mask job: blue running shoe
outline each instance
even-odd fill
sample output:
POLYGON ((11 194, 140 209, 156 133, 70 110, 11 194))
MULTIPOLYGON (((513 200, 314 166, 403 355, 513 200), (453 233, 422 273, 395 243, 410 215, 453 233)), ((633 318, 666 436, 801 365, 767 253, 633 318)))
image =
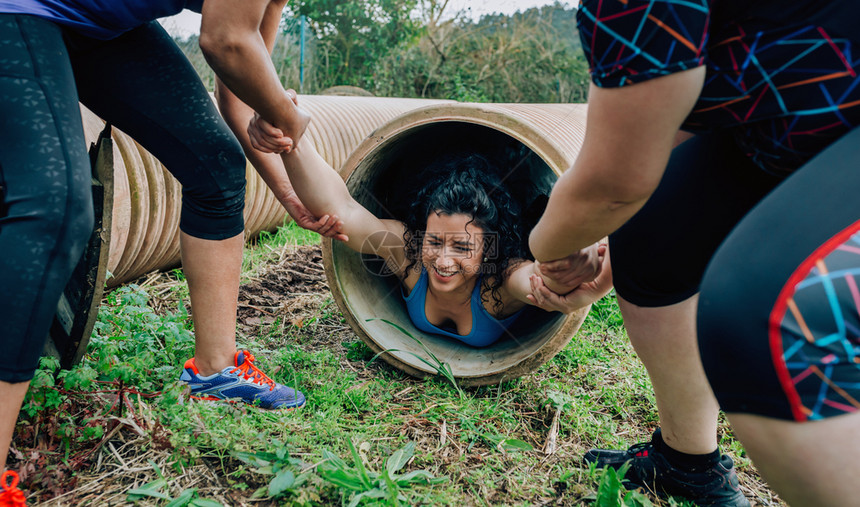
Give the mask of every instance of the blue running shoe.
POLYGON ((227 367, 220 372, 206 377, 200 375, 193 357, 186 362, 180 380, 186 382, 191 388, 191 398, 205 400, 226 400, 237 399, 249 404, 259 404, 260 408, 289 410, 302 407, 305 403, 305 397, 301 392, 277 383, 268 377, 253 364, 254 356, 248 350, 235 352, 235 366, 227 367))

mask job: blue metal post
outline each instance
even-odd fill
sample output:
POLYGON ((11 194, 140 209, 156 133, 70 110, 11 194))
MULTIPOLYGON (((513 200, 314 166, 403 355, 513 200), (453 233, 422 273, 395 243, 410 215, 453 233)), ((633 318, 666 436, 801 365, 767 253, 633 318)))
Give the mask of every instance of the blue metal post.
POLYGON ((299 75, 300 81, 299 92, 303 94, 304 74, 305 48, 305 36, 306 30, 307 20, 305 15, 300 15, 300 66, 299 70, 300 76, 299 75))

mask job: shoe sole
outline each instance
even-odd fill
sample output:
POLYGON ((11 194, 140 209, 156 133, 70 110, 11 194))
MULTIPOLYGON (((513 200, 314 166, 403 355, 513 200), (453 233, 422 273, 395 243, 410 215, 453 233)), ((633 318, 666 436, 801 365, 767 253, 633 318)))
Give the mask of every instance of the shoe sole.
POLYGON ((304 407, 306 403, 303 403, 300 405, 285 408, 279 407, 268 409, 249 403, 236 399, 225 399, 212 396, 199 396, 191 395, 190 399, 201 401, 214 401, 224 403, 238 404, 239 403, 266 410, 292 411, 304 407))

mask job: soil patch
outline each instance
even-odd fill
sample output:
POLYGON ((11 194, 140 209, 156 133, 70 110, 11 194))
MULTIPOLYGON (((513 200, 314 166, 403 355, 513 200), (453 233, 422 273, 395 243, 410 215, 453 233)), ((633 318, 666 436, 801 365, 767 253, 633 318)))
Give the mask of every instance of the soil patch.
POLYGON ((240 285, 238 319, 241 330, 248 332, 260 326, 273 324, 280 318, 292 324, 298 323, 300 309, 308 306, 308 300, 316 300, 329 294, 319 245, 298 246, 286 252, 281 260, 250 281, 240 285))

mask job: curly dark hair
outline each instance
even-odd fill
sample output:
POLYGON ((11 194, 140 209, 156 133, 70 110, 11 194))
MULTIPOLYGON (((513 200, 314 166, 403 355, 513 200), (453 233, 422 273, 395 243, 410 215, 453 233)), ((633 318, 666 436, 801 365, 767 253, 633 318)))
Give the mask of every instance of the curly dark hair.
POLYGON ((502 302, 498 292, 511 270, 531 255, 525 247, 521 207, 502 182, 499 169, 482 156, 471 154, 463 156, 453 156, 438 162, 427 169, 432 176, 421 186, 409 208, 404 236, 409 264, 407 271, 420 261, 423 236, 430 213, 435 213, 447 215, 462 214, 472 217, 469 222, 481 228, 485 235, 483 246, 481 272, 485 275, 481 289, 482 296, 489 291, 496 311, 500 310, 502 302))

